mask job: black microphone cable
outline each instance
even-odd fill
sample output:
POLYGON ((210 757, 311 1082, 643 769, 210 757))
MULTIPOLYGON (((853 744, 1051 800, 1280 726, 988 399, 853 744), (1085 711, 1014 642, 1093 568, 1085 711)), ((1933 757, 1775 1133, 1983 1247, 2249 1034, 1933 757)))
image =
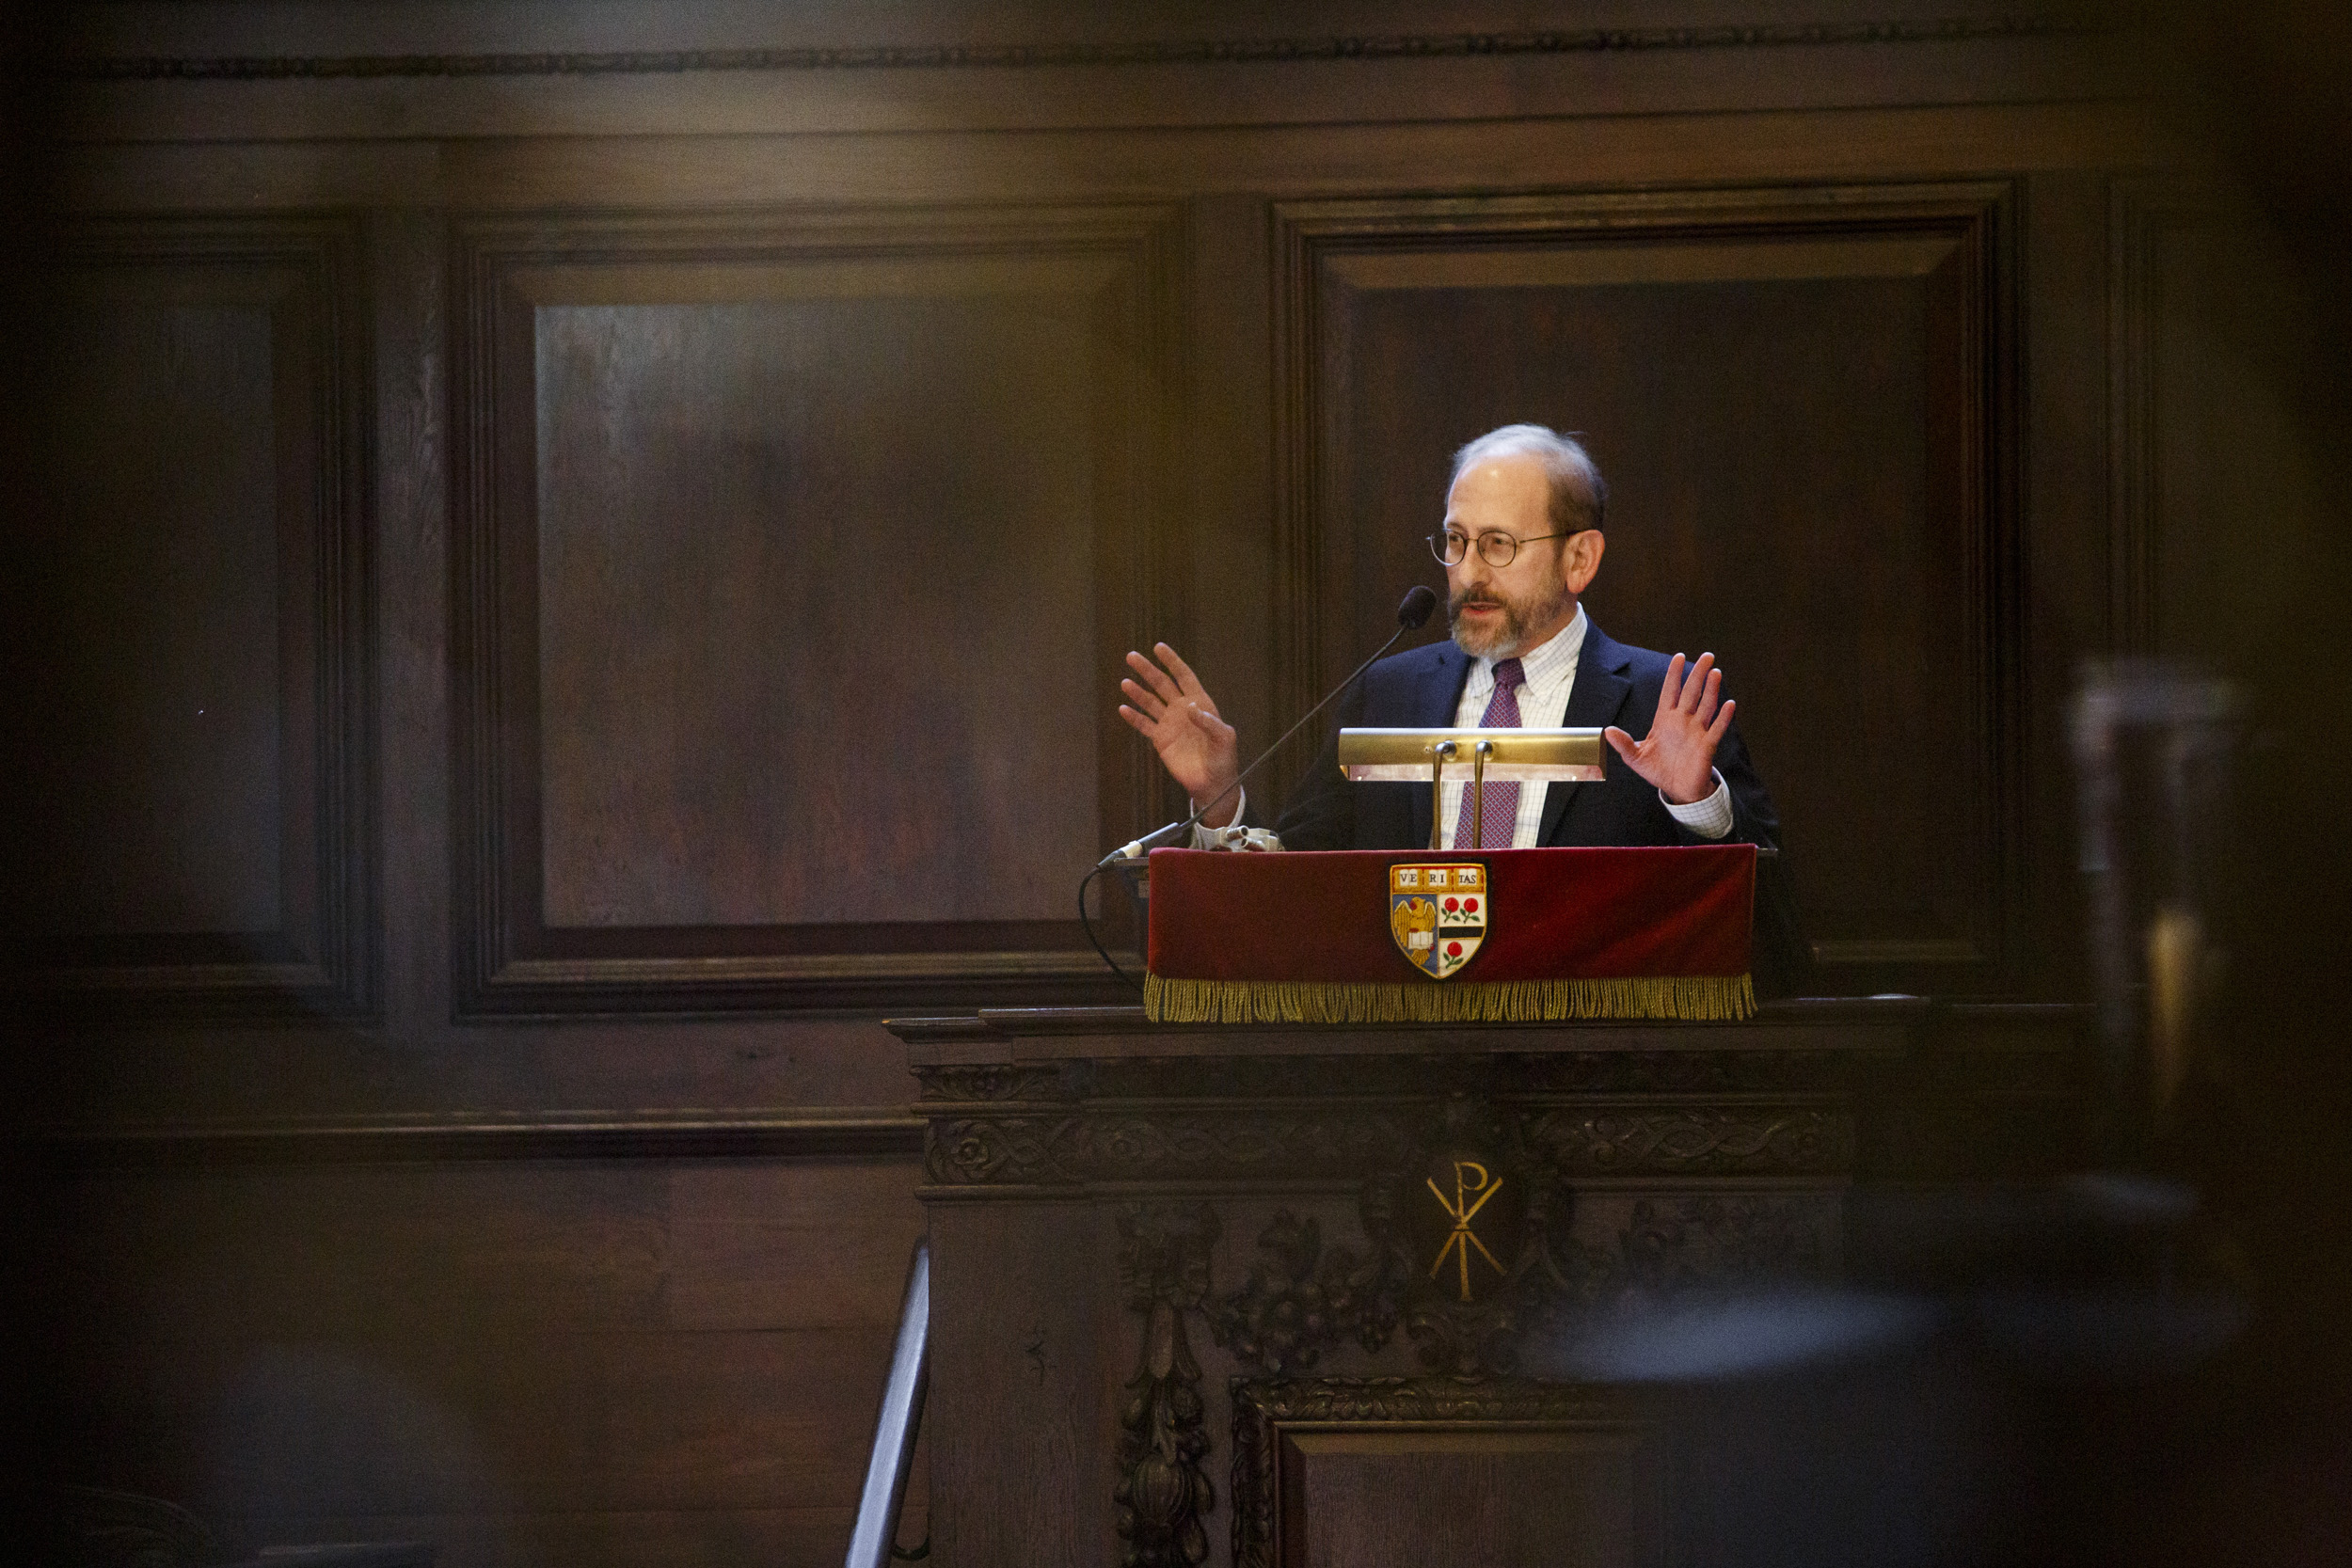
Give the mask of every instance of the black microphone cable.
POLYGON ((1142 981, 1124 971, 1097 936, 1092 919, 1088 912, 1086 896, 1089 885, 1110 869, 1110 863, 1105 861, 1089 869, 1081 881, 1077 894, 1077 905, 1079 920, 1090 943, 1115 976, 1140 993, 1145 990, 1142 981))

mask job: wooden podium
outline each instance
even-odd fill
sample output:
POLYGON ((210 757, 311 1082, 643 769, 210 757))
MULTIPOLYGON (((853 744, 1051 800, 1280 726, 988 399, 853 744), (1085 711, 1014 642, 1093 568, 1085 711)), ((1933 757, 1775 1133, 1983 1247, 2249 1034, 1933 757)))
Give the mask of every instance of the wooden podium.
POLYGON ((1575 1347, 1617 1305, 1712 1290, 1828 1281, 1840 1272, 1846 1190, 1859 1174, 1926 1180, 2050 1165, 2071 1152, 2074 1008, 1941 1007, 1915 998, 1771 1004, 1746 1022, 1329 1026, 1154 1026, 1136 1009, 1021 1009, 893 1022, 921 1085, 932 1276, 931 1526, 943 1565, 1700 1563, 1722 1560, 1670 1393, 1579 1380, 1575 1347))

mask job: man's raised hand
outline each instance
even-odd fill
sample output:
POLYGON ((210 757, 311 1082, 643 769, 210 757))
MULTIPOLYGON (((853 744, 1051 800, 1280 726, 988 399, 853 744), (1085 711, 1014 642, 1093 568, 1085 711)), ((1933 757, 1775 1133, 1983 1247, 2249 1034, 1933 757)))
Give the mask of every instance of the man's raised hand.
POLYGON ((1155 643, 1152 657, 1130 651, 1125 659, 1138 678, 1122 678, 1120 689, 1129 701, 1119 707, 1120 716, 1150 740, 1173 779, 1185 789, 1196 805, 1208 807, 1200 820, 1211 829, 1230 824, 1237 813, 1238 800, 1227 792, 1237 777, 1237 731, 1219 718, 1216 706, 1191 669, 1166 642, 1155 643))
POLYGON ((1719 700, 1721 674, 1711 653, 1704 653, 1685 676, 1685 657, 1677 652, 1670 661, 1654 720, 1646 737, 1636 743, 1628 733, 1612 725, 1603 736, 1632 770, 1658 788, 1668 801, 1693 805, 1714 793, 1713 756, 1734 715, 1736 703, 1719 700))

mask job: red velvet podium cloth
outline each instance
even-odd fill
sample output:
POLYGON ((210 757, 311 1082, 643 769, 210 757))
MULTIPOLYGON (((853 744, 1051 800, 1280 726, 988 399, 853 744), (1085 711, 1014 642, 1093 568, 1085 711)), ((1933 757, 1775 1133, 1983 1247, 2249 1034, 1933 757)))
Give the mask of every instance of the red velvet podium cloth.
POLYGON ((1755 1011, 1750 969, 1756 858, 1753 845, 1675 847, 1259 853, 1160 849, 1151 854, 1146 1014, 1156 1021, 1244 1022, 1527 1022, 1579 1018, 1738 1019, 1755 1011), (1391 866, 1483 866, 1485 927, 1458 971, 1440 980, 1407 955, 1391 927, 1391 866))

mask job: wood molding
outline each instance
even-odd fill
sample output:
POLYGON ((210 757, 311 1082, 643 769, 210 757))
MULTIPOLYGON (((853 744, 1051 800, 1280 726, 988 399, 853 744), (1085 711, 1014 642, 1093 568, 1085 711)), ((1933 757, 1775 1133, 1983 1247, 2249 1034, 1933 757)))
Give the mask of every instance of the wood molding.
POLYGON ((529 1160, 759 1160, 920 1155, 923 1124, 905 1114, 784 1109, 766 1112, 605 1112, 356 1117, 331 1120, 289 1119, 241 1123, 173 1122, 25 1130, 9 1139, 44 1165, 72 1169, 205 1167, 285 1164, 405 1164, 529 1160))
MULTIPOLYGON (((1304 1535, 1303 1494, 1284 1472, 1283 1428, 1295 1423, 1320 1432, 1409 1433, 1467 1429, 1565 1430, 1654 1442, 1664 1434, 1658 1413, 1636 1406, 1623 1390, 1539 1383, 1516 1378, 1335 1377, 1320 1378, 1234 1379, 1231 1390, 1233 1451, 1232 1466, 1232 1557, 1239 1568, 1265 1568, 1304 1560, 1297 1550, 1304 1535)), ((1660 1539, 1665 1539, 1671 1515, 1663 1487, 1648 1505, 1660 1539)))
POLYGON ((83 55, 54 60, 46 73, 76 81, 191 81, 428 77, 649 75, 727 72, 911 71, 1582 55, 1973 42, 2105 36, 2118 29, 2062 16, 2007 16, 1825 23, 1584 28, 1516 31, 1148 40, 1128 43, 977 44, 445 54, 177 56, 158 55, 83 55))
POLYGON ((1303 708, 1352 660, 1343 609, 1332 601, 1336 477, 1326 446, 1333 413, 1322 366, 1335 309, 1329 293, 1354 268, 1384 288, 1507 286, 1559 279, 1518 275, 1499 252, 1543 253, 1589 246, 1594 282, 1655 281, 1618 258, 1650 246, 1711 245, 1729 258, 1700 263, 1699 281, 1739 278, 1742 247, 1753 246, 1757 277, 1875 275, 1834 254, 1841 246, 1876 246, 1888 268, 1926 268, 1926 244, 1944 252, 1931 288, 1929 436, 1942 453, 1929 465, 1929 500, 1935 523, 1959 534, 1963 560, 1958 656, 1966 670, 1962 709, 1947 717, 1968 737, 1975 872, 1971 929, 1893 933, 1829 928, 1811 932, 1836 990, 1931 989, 1943 993, 2004 991, 2016 962, 2026 895, 2024 863, 2023 570, 2016 187, 2011 180, 1971 180, 1924 183, 1786 185, 1279 201, 1274 209, 1276 447, 1277 710, 1303 708))
MULTIPOLYGON (((966 1186, 1080 1187, 1097 1183, 1166 1184, 1195 1180, 1263 1182, 1355 1177, 1399 1164, 1429 1115, 1426 1105, 1390 1103, 1337 1110, 1220 1106, 1212 1111, 1073 1112, 1057 1104, 1042 1115, 990 1108, 986 1115, 948 1116, 932 1104, 925 1177, 934 1193, 966 1186)), ((1851 1166, 1854 1144, 1852 1116, 1835 1103, 1770 1102, 1755 1095, 1732 1110, 1690 1107, 1661 1098, 1616 1104, 1520 1107, 1509 1113, 1514 1133, 1566 1179, 1611 1177, 1714 1178, 1734 1175, 1836 1180, 1851 1166)))
POLYGON ((271 334, 297 334, 314 449, 279 459, 305 467, 278 482, 310 499, 310 512, 278 519, 280 561, 300 563, 294 588, 280 588, 280 629, 304 650, 303 672, 280 689, 281 734, 310 745, 288 770, 287 783, 313 782, 281 805, 282 863, 315 869, 288 887, 288 926, 275 932, 124 933, 37 946, 24 969, 7 981, 40 1016, 61 1022, 113 1021, 190 1022, 280 1017, 371 1018, 376 1007, 381 937, 377 916, 379 851, 374 831, 375 762, 372 549, 373 459, 371 349, 360 224, 331 217, 90 217, 63 224, 50 238, 47 264, 58 275, 138 275, 183 295, 187 272, 252 273, 256 288, 272 294, 271 334))
MULTIPOLYGON (((1095 503, 1102 545, 1097 637, 1104 646, 1141 646, 1176 614, 1168 520, 1182 264, 1179 215, 1168 207, 1089 205, 544 215, 467 222, 453 234, 453 444, 456 1010, 461 1017, 683 1013, 1117 999, 1120 992, 1070 922, 909 926, 715 926, 552 931, 542 922, 535 533, 528 480, 501 472, 502 426, 529 414, 529 309, 510 284, 523 269, 710 265, 739 278, 765 269, 814 262, 850 271, 921 261, 1014 268, 1074 261, 1101 266, 1109 281, 1094 306, 1119 338, 1122 381, 1096 430, 1108 480, 1095 503)), ((1105 741, 1103 808, 1119 834, 1146 824, 1163 792, 1156 778, 1105 741)), ((1117 698, 1105 674, 1104 721, 1117 698)))
POLYGON ((2168 239, 2185 230, 2210 228, 2224 220, 2220 196, 2209 185, 2174 179, 2140 177, 2115 180, 2109 186, 2108 361, 2109 647, 2115 653, 2147 657, 2163 646, 2159 570, 2161 510, 2159 404, 2162 372, 2157 338, 2167 306, 2160 281, 2158 252, 2168 239))

